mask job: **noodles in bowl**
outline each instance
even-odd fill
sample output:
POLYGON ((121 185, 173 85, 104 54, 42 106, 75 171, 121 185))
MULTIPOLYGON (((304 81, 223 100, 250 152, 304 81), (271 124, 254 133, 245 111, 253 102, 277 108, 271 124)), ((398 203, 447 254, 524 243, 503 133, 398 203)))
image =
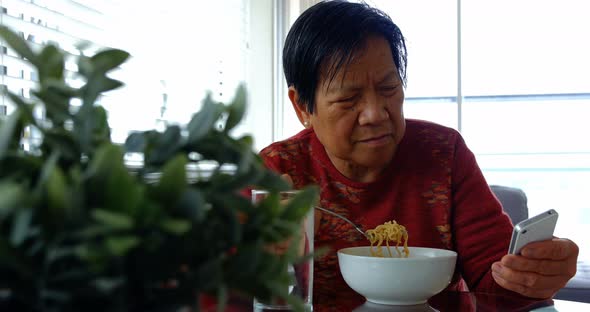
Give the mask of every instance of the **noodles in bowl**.
POLYGON ((363 296, 370 302, 389 305, 413 305, 425 303, 432 296, 443 290, 450 282, 454 272, 457 255, 455 251, 434 248, 408 247, 408 233, 405 227, 394 221, 389 221, 371 230, 365 231, 372 246, 354 247, 340 249, 337 253, 340 270, 345 281, 352 289, 363 296), (391 253, 391 244, 395 247, 397 254, 391 253))
MULTIPOLYGON (((372 257, 370 245, 361 247, 351 247, 338 250, 337 254, 340 271, 346 283, 355 291, 366 298, 370 302, 389 305, 413 305, 425 303, 429 298, 445 289, 451 281, 455 268, 457 255, 454 251, 434 248, 408 247, 410 255, 406 258, 400 257, 372 257)), ((386 249, 386 246, 381 246, 380 249, 386 249)))
POLYGON ((368 230, 366 232, 368 238, 371 244, 371 255, 377 257, 384 257, 381 246, 385 242, 389 256, 389 257, 393 257, 390 248, 389 242, 391 241, 396 243, 395 248, 399 257, 407 258, 409 255, 409 250, 407 245, 408 239, 408 234, 406 228, 393 220, 378 226, 374 229, 368 230), (399 246, 403 239, 403 251, 399 251, 399 246), (373 248, 375 244, 377 248, 373 248))

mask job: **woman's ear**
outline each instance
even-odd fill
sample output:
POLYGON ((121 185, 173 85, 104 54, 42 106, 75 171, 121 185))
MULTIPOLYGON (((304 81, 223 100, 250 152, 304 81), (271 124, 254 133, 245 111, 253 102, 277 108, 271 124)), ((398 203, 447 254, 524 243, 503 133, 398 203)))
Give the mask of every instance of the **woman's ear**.
POLYGON ((300 99, 297 91, 292 85, 288 90, 288 96, 290 100, 298 118, 301 124, 306 128, 311 128, 311 114, 308 112, 305 104, 300 102, 300 99))

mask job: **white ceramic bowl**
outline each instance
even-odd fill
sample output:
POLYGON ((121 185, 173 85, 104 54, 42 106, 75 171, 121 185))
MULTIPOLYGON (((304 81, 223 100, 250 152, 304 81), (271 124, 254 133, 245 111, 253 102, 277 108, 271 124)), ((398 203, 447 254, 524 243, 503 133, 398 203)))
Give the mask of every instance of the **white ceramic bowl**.
MULTIPOLYGON (((450 282, 454 272, 457 254, 453 251, 440 249, 416 247, 409 247, 410 253, 409 258, 387 258, 371 257, 370 252, 370 247, 357 247, 345 248, 338 251, 338 259, 341 272, 347 284, 358 293, 362 295, 370 302, 391 305, 413 305, 425 303, 429 298, 443 290, 450 282)), ((385 249, 382 254, 388 254, 385 249)))

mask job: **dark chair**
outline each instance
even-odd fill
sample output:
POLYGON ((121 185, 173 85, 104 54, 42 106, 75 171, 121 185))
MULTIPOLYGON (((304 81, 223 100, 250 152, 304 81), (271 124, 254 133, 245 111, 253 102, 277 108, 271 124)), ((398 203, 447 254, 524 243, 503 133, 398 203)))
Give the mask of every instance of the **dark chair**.
POLYGON ((518 188, 498 185, 490 185, 490 187, 502 205, 504 210, 509 216, 513 223, 516 224, 528 218, 528 214, 527 197, 523 190, 518 188))
MULTIPOLYGON (((496 185, 490 185, 492 190, 501 203, 505 212, 508 214, 514 224, 519 222, 528 218, 528 214, 527 197, 523 190, 518 188, 496 185)), ((577 265, 577 274, 555 296, 554 299, 566 300, 590 303, 590 264, 580 260, 577 265)))

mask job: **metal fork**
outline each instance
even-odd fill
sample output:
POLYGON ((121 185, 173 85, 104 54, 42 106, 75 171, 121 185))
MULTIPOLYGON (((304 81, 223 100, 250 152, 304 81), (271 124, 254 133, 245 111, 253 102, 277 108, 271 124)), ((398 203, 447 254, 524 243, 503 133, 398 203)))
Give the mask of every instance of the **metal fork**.
POLYGON ((362 235, 368 239, 369 238, 366 233, 361 227, 342 215, 326 209, 318 206, 314 206, 314 208, 323 212, 330 214, 339 218, 345 221, 353 226, 355 230, 362 234, 362 235))

